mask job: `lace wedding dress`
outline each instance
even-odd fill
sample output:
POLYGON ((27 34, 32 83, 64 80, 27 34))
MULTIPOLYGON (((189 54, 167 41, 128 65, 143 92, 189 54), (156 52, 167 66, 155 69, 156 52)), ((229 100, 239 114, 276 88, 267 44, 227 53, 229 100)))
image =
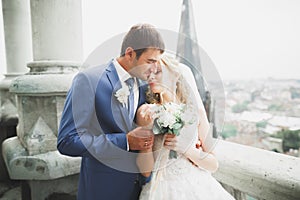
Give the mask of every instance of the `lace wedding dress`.
MULTIPOLYGON (((194 165, 185 157, 179 153, 177 159, 169 159, 169 150, 163 147, 163 135, 159 135, 155 137, 154 149, 155 164, 151 181, 144 186, 140 196, 140 200, 232 200, 234 199, 209 172, 194 165)), ((186 126, 181 130, 181 133, 178 139, 191 139, 192 143, 190 144, 196 144, 197 138, 197 126, 195 124, 186 126)))

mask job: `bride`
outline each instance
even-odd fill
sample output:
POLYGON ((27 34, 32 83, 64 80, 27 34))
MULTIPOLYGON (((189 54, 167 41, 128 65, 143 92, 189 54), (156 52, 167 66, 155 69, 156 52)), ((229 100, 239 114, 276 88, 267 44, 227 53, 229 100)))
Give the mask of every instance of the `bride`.
POLYGON ((234 199, 228 192, 224 190, 220 184, 212 177, 211 173, 216 171, 218 167, 218 162, 212 150, 214 143, 209 132, 210 126, 201 100, 191 71, 186 66, 180 65, 172 58, 164 56, 155 74, 148 80, 150 88, 148 96, 148 100, 149 104, 145 104, 140 107, 137 112, 136 121, 138 125, 148 128, 152 128, 154 123, 154 108, 169 102, 186 105, 197 113, 189 114, 193 119, 193 123, 184 125, 180 131, 179 137, 172 134, 159 134, 155 136, 155 142, 152 149, 140 151, 136 161, 140 171, 143 175, 147 177, 151 176, 151 181, 147 183, 143 188, 140 197, 141 200, 172 200, 176 199, 180 200, 184 199, 211 200, 230 200, 234 199), (170 151, 176 151, 178 158, 169 158, 170 151))

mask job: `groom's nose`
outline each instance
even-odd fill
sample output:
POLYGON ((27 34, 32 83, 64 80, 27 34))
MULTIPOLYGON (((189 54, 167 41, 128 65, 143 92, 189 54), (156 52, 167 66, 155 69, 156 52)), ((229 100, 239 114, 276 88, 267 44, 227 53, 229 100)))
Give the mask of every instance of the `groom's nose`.
POLYGON ((152 63, 150 68, 150 72, 156 74, 158 66, 158 63, 156 62, 154 63, 152 63))

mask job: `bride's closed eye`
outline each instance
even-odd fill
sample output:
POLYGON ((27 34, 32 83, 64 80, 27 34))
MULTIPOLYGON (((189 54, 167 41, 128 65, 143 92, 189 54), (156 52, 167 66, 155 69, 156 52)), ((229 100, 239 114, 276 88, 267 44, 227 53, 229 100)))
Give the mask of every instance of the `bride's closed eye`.
POLYGON ((158 67, 155 73, 154 74, 156 78, 160 77, 162 73, 162 66, 161 65, 159 66, 158 67))
POLYGON ((161 69, 159 70, 157 70, 156 73, 153 74, 158 75, 163 72, 162 71, 161 69))

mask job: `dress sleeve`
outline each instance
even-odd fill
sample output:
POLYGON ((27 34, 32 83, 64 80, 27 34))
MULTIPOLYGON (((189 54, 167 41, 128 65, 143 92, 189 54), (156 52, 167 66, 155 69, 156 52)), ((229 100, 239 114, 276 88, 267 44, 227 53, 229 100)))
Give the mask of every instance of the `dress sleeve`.
POLYGON ((199 112, 199 132, 198 136, 199 138, 202 142, 206 149, 209 149, 208 144, 212 144, 212 134, 210 134, 211 129, 209 124, 204 106, 197 88, 196 82, 193 74, 190 68, 185 65, 181 63, 179 64, 179 68, 184 78, 188 84, 192 92, 192 98, 194 98, 197 104, 196 104, 198 108, 199 112))

